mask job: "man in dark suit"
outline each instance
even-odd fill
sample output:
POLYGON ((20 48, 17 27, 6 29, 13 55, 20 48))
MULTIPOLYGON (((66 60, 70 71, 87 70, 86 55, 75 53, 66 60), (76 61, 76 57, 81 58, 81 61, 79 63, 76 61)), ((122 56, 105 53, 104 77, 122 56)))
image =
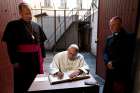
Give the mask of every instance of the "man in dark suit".
POLYGON ((13 66, 14 74, 14 93, 22 93, 26 92, 37 74, 39 73, 43 73, 43 57, 45 57, 44 50, 45 52, 44 41, 47 39, 42 29, 39 25, 32 21, 32 16, 30 8, 26 3, 20 3, 18 7, 19 7, 19 13, 21 17, 21 18, 17 20, 11 21, 7 24, 2 40, 6 42, 9 56, 10 58, 10 60, 13 66))
POLYGON ((109 23, 110 29, 110 30, 112 33, 112 35, 108 36, 106 42, 106 44, 104 54, 104 61, 107 69, 106 78, 104 89, 104 93, 131 93, 131 81, 132 83, 131 76, 131 70, 133 55, 134 46, 135 34, 131 32, 126 32, 124 28, 122 26, 122 19, 120 17, 116 16, 112 18, 109 23))

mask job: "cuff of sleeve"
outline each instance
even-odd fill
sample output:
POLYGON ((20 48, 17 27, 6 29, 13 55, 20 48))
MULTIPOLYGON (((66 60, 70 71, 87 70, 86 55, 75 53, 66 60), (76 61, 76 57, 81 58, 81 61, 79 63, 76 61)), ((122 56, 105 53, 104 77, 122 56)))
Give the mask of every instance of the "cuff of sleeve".
POLYGON ((88 74, 89 72, 90 71, 84 68, 80 68, 80 71, 81 69, 84 73, 88 74))

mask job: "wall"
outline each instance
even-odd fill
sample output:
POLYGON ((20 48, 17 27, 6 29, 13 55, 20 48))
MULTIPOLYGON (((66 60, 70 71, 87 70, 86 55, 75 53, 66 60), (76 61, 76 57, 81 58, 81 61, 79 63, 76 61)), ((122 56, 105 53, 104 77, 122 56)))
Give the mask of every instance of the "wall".
POLYGON ((92 54, 96 56, 97 54, 97 34, 98 20, 98 9, 97 12, 96 10, 92 16, 91 21, 92 19, 91 24, 92 31, 91 44, 91 50, 92 54))
POLYGON ((54 50, 66 50, 70 44, 74 43, 78 45, 78 22, 73 22, 71 25, 61 37, 56 44, 54 48, 56 49, 54 50))
MULTIPOLYGON (((58 41, 60 37, 61 39, 61 34, 62 36, 65 31, 64 28, 64 16, 56 16, 56 21, 54 16, 43 16, 42 19, 43 29, 46 35, 48 40, 45 42, 45 45, 48 50, 51 50, 53 46, 55 43, 55 20, 56 22, 56 41, 57 43, 57 39, 58 41)), ((68 26, 70 26, 72 22, 76 21, 78 18, 78 16, 74 15, 70 15, 72 16, 66 16, 66 29, 70 27, 68 26)), ((41 17, 37 17, 37 24, 38 22, 41 26, 41 17)))
POLYGON ((1 21, 0 26, 0 93, 13 93, 13 77, 12 79, 13 75, 12 66, 10 63, 9 58, 7 52, 5 43, 2 42, 1 39, 3 35, 3 32, 8 21, 12 20, 16 18, 18 18, 18 13, 16 5, 23 0, 0 0, 0 23, 1 21))
POLYGON ((93 3, 95 4, 92 4, 91 11, 91 25, 92 31, 91 35, 92 33, 91 37, 92 35, 91 40, 91 52, 95 57, 97 54, 97 44, 98 40, 97 40, 98 26, 98 10, 99 4, 99 0, 94 0, 93 3))
MULTIPOLYGON (((53 33, 54 35, 54 17, 52 16, 43 16, 42 19, 43 23, 42 21, 43 25, 43 29, 48 39, 50 38, 50 35, 51 37, 53 33)), ((41 17, 38 17, 37 19, 37 23, 41 25, 41 17)))
MULTIPOLYGON (((139 89, 140 83, 140 13, 139 16, 139 24, 137 33, 136 44, 135 54, 134 59, 134 66, 133 64, 134 68, 134 73, 135 71, 134 77, 135 75, 134 82, 134 89, 133 93, 140 93, 140 87, 139 89)), ((140 6, 139 7, 140 9, 140 6)))

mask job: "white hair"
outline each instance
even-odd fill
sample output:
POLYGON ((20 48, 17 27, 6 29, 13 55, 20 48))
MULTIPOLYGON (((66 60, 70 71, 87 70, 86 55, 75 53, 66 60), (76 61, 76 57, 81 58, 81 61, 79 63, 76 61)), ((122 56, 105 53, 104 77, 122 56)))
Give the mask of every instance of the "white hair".
POLYGON ((68 48, 68 49, 73 48, 75 48, 78 52, 79 50, 79 49, 78 45, 74 44, 71 44, 68 48))

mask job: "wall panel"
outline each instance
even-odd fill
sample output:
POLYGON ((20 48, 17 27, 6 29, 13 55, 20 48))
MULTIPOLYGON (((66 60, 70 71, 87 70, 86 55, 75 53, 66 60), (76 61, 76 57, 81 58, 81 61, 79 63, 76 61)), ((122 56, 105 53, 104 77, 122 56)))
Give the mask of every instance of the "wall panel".
POLYGON ((3 32, 8 21, 18 18, 18 12, 17 7, 16 5, 20 2, 22 2, 22 0, 16 0, 18 1, 12 0, 0 0, 0 93, 13 93, 13 76, 12 65, 10 63, 9 58, 7 52, 5 42, 4 44, 1 40, 3 33, 3 32))

